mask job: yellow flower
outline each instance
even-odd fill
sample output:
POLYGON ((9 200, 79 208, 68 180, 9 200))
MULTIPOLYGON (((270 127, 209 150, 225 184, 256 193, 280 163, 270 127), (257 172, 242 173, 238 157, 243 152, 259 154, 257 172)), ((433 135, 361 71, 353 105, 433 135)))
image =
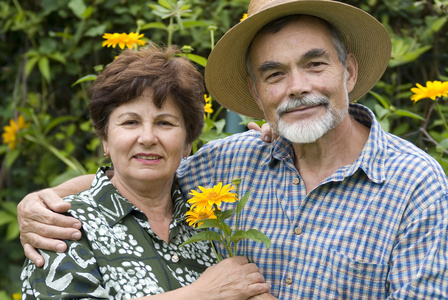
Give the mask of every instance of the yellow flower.
POLYGON ((14 293, 13 295, 13 299, 16 300, 20 300, 21 298, 21 293, 14 293))
POLYGON ((212 105, 213 104, 209 103, 211 99, 211 96, 206 97, 208 96, 205 93, 204 96, 205 102, 204 109, 205 113, 213 113, 212 105))
POLYGON ((187 201, 192 204, 192 208, 196 208, 199 210, 204 210, 207 208, 211 209, 215 205, 220 208, 222 202, 235 202, 237 199, 235 193, 231 192, 234 188, 230 184, 223 186, 221 182, 211 188, 204 188, 200 186, 198 187, 202 192, 202 193, 192 190, 189 194, 194 196, 187 201))
POLYGON ((28 127, 29 125, 24 119, 22 115, 20 115, 17 120, 17 124, 12 118, 10 121, 10 125, 8 126, 3 126, 4 132, 2 135, 3 139, 3 142, 8 145, 11 150, 15 149, 18 143, 18 140, 17 135, 19 131, 28 127))
POLYGON ((125 33, 120 34, 118 33, 109 34, 111 33, 105 33, 103 36, 104 39, 106 39, 102 44, 103 47, 107 46, 108 47, 112 46, 114 49, 118 44, 121 49, 124 49, 125 46, 130 49, 134 47, 141 46, 146 44, 146 42, 140 39, 144 37, 144 34, 132 33, 133 32, 129 33, 129 35, 125 33))
POLYGON ((218 219, 215 215, 213 210, 205 208, 200 210, 194 209, 189 210, 186 214, 186 222, 187 220, 189 226, 193 226, 195 227, 199 226, 204 222, 196 222, 198 221, 208 219, 218 219))
POLYGON ((426 87, 423 86, 417 83, 416 86, 418 87, 411 88, 411 91, 415 94, 411 96, 411 100, 415 103, 420 100, 425 98, 429 98, 435 101, 437 97, 443 97, 448 96, 448 82, 434 81, 432 82, 427 80, 426 87))
POLYGON ((239 20, 241 21, 245 20, 247 17, 247 13, 243 14, 243 17, 239 20))

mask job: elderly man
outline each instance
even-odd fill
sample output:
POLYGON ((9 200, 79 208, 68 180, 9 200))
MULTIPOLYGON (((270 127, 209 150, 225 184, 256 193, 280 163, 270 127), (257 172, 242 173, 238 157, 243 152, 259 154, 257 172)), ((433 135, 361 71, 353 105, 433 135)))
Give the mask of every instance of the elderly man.
MULTIPOLYGON (((262 231, 271 239, 272 245, 266 250, 261 244, 244 240, 239 247, 239 253, 258 265, 266 279, 272 286, 271 293, 280 299, 316 298, 321 299, 448 299, 447 233, 448 219, 448 180, 437 162, 412 144, 383 131, 370 110, 359 104, 350 103, 360 98, 373 87, 382 75, 389 61, 391 45, 387 31, 378 21, 364 11, 340 2, 322 0, 307 1, 251 0, 248 17, 225 34, 211 53, 205 75, 207 89, 222 105, 241 114, 266 119, 279 137, 272 143, 262 143, 259 133, 252 131, 209 143, 181 165, 177 175, 185 193, 199 186, 209 186, 219 182, 230 183, 233 178, 242 178, 241 193, 251 190, 251 200, 241 214, 239 223, 243 229, 254 228, 262 231)), ((67 227, 75 222, 44 210, 44 205, 62 213, 66 208, 54 194, 45 190, 26 197, 19 206, 23 242, 28 255, 35 261, 40 257, 31 245, 56 250, 60 242, 43 238, 37 239, 35 232, 46 232, 48 237, 69 238, 77 229, 59 229, 34 221, 49 218, 51 223, 67 227)), ((60 196, 89 186, 77 180, 75 189, 70 183, 57 190, 60 196)))

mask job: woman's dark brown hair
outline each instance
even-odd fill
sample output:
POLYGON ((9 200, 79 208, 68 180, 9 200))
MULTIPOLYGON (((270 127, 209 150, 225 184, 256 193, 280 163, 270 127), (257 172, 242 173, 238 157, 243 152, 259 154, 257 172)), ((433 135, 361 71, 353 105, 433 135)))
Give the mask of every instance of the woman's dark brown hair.
POLYGON ((176 105, 180 110, 183 116, 187 132, 187 143, 191 143, 198 138, 202 131, 204 120, 204 91, 203 78, 201 74, 188 59, 179 56, 180 51, 175 46, 160 48, 152 43, 146 47, 135 50, 126 50, 104 69, 93 84, 90 90, 90 97, 89 108, 92 121, 97 134, 103 139, 107 140, 107 133, 109 117, 115 108, 140 96, 148 87, 151 91, 154 103, 158 109, 162 107, 168 95, 172 97, 176 105))

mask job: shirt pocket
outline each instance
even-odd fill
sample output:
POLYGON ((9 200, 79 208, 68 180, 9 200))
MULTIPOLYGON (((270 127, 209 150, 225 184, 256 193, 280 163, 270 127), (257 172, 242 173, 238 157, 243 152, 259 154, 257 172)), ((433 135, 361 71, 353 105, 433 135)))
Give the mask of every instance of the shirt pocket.
POLYGON ((388 269, 388 264, 377 264, 361 262, 352 259, 341 253, 331 248, 327 249, 323 249, 318 271, 318 281, 316 285, 316 289, 313 294, 317 295, 317 299, 385 299, 387 293, 386 284, 388 269))

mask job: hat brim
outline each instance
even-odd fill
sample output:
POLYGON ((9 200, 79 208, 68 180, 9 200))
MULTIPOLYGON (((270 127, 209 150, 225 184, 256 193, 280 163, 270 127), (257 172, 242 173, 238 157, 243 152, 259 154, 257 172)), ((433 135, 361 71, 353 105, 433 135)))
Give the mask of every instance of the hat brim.
POLYGON ((388 65, 391 53, 391 42, 389 34, 383 25, 373 17, 364 11, 353 6, 339 2, 321 0, 323 1, 301 1, 285 2, 275 5, 276 1, 267 7, 242 21, 229 30, 217 43, 209 56, 205 71, 205 81, 208 92, 224 107, 240 114, 263 120, 264 115, 251 95, 248 84, 248 76, 245 59, 247 50, 257 32, 265 25, 281 17, 294 14, 304 14, 318 17, 327 21, 337 28, 344 37, 348 51, 354 54, 358 63, 358 76, 356 84, 350 95, 350 101, 356 101, 364 95, 378 82, 388 65))

